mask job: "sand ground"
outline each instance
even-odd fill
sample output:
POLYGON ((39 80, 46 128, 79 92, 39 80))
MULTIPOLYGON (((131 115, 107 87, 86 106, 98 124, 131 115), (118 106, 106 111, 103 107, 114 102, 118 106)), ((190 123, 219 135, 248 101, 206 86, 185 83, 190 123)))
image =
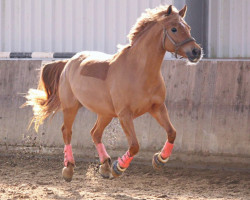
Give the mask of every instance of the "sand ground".
POLYGON ((98 162, 92 162, 78 158, 77 165, 72 182, 68 183, 63 180, 61 174, 61 170, 63 166, 62 160, 63 155, 59 156, 31 154, 21 154, 17 153, 13 154, 7 154, 3 153, 0 157, 0 199, 95 199, 117 199, 121 200, 140 199, 236 199, 250 199, 250 172, 242 172, 219 170, 190 169, 177 167, 166 167, 162 172, 155 171, 149 163, 133 163, 123 176, 117 179, 108 180, 101 177, 98 172, 98 162))

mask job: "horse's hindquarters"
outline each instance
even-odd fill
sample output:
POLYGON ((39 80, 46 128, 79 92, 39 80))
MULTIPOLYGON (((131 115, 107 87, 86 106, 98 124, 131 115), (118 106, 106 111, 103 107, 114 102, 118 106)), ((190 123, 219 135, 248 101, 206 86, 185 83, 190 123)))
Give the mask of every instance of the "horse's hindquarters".
POLYGON ((84 106, 90 110, 98 114, 104 115, 115 116, 115 114, 109 90, 107 88, 105 81, 109 68, 107 61, 102 61, 93 56, 91 52, 84 52, 78 54, 71 59, 68 63, 61 77, 61 83, 66 82, 67 87, 62 86, 63 90, 67 89, 68 85, 73 94, 69 95, 72 99, 72 96, 84 106))

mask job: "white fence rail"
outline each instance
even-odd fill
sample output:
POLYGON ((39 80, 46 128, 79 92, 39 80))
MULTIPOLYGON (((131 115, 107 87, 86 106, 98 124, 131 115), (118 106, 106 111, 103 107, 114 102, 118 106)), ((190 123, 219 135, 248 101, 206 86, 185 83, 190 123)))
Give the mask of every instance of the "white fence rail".
POLYGON ((206 50, 206 56, 212 58, 250 58, 250 0, 203 0, 202 3, 198 0, 188 1, 184 0, 83 0, 0 0, 0 51, 39 52, 76 52, 84 50, 89 50, 102 51, 108 53, 112 53, 116 52, 116 44, 126 44, 127 40, 126 36, 136 20, 146 8, 153 8, 161 4, 175 4, 179 9, 185 4, 189 5, 187 20, 192 26, 192 32, 201 44, 202 43, 206 50))
POLYGON ((209 0, 208 34, 208 57, 215 58, 250 58, 250 4, 250 0, 209 0))
POLYGON ((116 52, 116 47, 117 43, 126 44, 127 40, 126 36, 136 20, 146 8, 153 8, 161 4, 172 4, 172 0, 83 0, 0 0, 0 51, 11 51, 32 52, 36 51, 41 52, 76 52, 84 50, 91 50, 102 51, 108 53, 112 53, 116 52))

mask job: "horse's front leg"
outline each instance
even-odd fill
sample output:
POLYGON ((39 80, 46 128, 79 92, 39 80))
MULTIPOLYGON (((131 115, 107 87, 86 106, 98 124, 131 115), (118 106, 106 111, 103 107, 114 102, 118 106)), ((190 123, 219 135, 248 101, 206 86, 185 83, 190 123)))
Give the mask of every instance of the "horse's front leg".
POLYGON ((163 104, 161 105, 155 105, 150 112, 150 113, 158 122, 166 131, 168 136, 168 139, 165 144, 161 151, 162 152, 156 153, 153 157, 152 162, 153 166, 155 169, 159 169, 164 166, 164 165, 168 160, 171 154, 174 144, 173 144, 175 140, 176 136, 176 131, 172 124, 171 124, 166 106, 163 104))
POLYGON ((120 158, 119 156, 118 160, 114 161, 112 167, 112 173, 114 177, 118 177, 119 176, 128 168, 135 154, 136 155, 138 153, 139 149, 139 144, 137 140, 134 128, 133 119, 132 113, 128 110, 123 110, 118 116, 122 127, 125 133, 129 144, 129 148, 128 151, 120 158))

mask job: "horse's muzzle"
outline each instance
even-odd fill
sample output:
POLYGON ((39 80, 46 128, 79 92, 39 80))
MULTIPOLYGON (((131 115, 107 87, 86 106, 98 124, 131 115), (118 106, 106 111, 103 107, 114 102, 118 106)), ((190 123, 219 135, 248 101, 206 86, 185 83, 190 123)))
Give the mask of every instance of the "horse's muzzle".
POLYGON ((200 48, 193 48, 192 51, 186 52, 187 57, 190 62, 195 63, 196 63, 201 59, 202 55, 202 49, 200 48))

